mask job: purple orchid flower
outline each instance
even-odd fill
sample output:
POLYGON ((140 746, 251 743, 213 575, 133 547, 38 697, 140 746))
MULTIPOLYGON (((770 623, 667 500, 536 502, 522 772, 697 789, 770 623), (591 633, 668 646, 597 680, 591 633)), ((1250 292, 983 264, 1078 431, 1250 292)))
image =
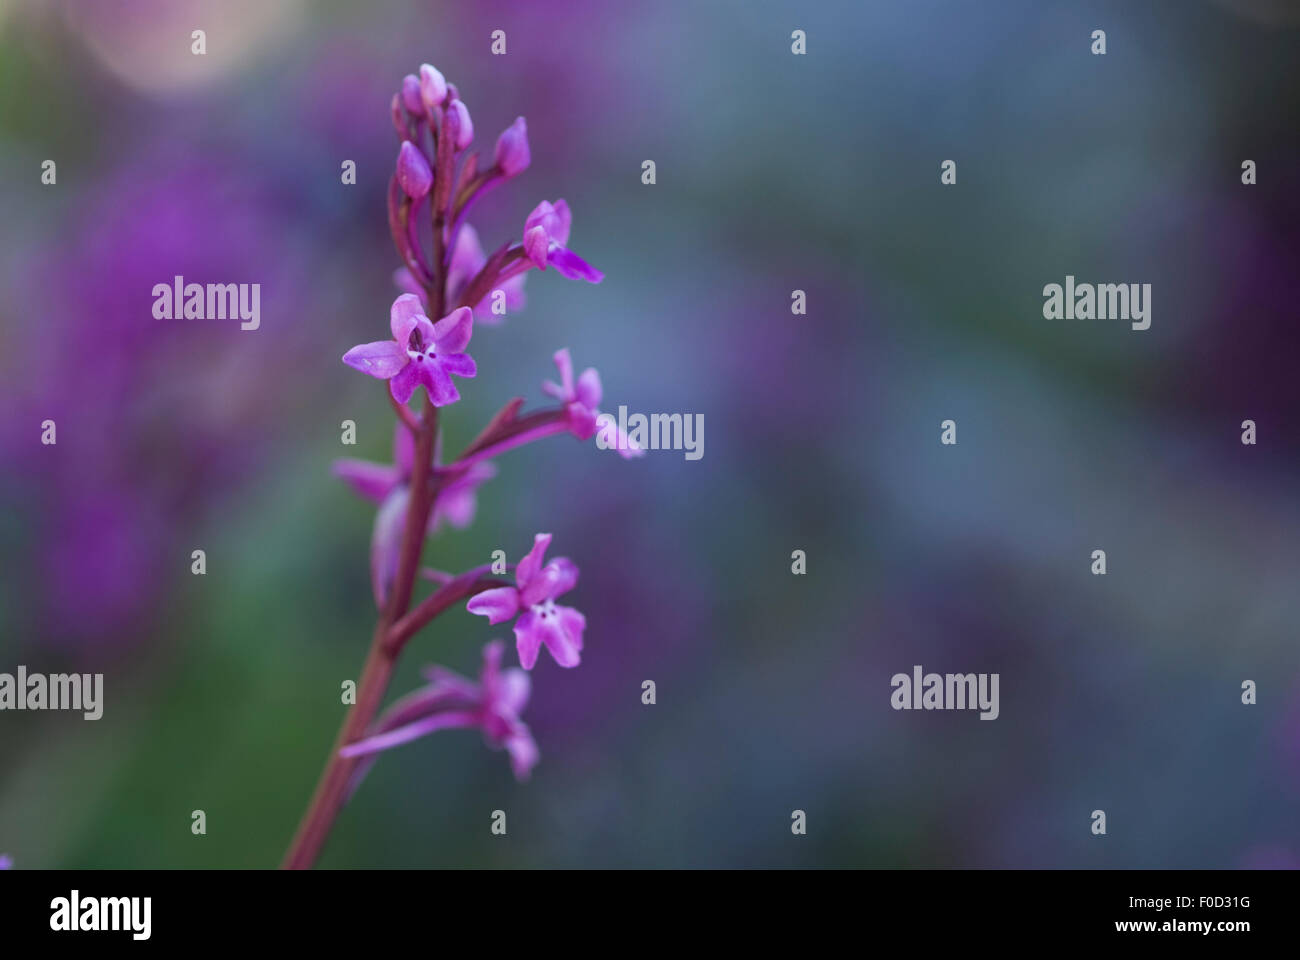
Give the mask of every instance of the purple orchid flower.
POLYGON ((13 866, 13 861, 12 857, 6 854, 0 854, 0 870, 10 870, 13 866))
POLYGON ((524 227, 523 246, 528 259, 541 270, 545 270, 548 264, 555 267, 560 274, 571 279, 581 279, 593 283, 600 283, 605 275, 567 248, 571 228, 572 216, 566 201, 560 198, 555 204, 543 200, 527 217, 524 227))
POLYGON ((579 574, 577 566, 567 558, 557 558, 543 565, 544 556, 552 538, 552 534, 536 534, 533 547, 516 568, 516 586, 490 589, 470 599, 467 605, 468 612, 488 617, 489 623, 495 625, 518 616, 514 628, 520 665, 530 671, 536 663, 540 648, 544 644, 559 666, 569 668, 579 666, 586 620, 576 609, 556 605, 553 600, 576 586, 579 574))
POLYGON ((393 339, 361 344, 350 349, 343 357, 343 363, 379 379, 389 380, 392 395, 399 403, 406 404, 418 386, 423 385, 435 406, 444 406, 456 402, 460 396, 449 375, 471 378, 476 375, 476 364, 465 351, 472 334, 473 318, 471 309, 463 306, 435 323, 429 321, 418 296, 404 293, 393 302, 390 323, 393 339))
MULTIPOLYGON (((573 367, 568 348, 562 348, 552 355, 561 379, 560 385, 548 380, 542 384, 543 392, 565 403, 571 432, 581 440, 586 440, 597 432, 598 420, 602 415, 598 407, 603 395, 602 387, 598 372, 589 366, 574 382, 573 367)), ((602 448, 615 448, 626 460, 644 456, 645 450, 638 446, 610 417, 610 421, 600 427, 602 448)))
POLYGON ((340 749, 342 757, 369 756, 444 729, 480 728, 490 748, 507 750, 515 777, 521 781, 526 780, 539 759, 539 751, 528 727, 519 718, 530 696, 530 677, 518 668, 500 669, 505 643, 496 639, 483 648, 483 665, 478 684, 441 666, 424 671, 430 685, 395 703, 377 724, 373 735, 340 749))
MULTIPOLYGON (((390 585, 397 573, 415 455, 414 439, 405 425, 399 422, 396 426, 393 447, 394 455, 392 465, 356 459, 339 459, 333 465, 333 472, 363 497, 379 505, 372 534, 371 551, 371 579, 376 604, 382 609, 390 585)), ((472 524, 476 509, 477 488, 497 474, 493 463, 475 463, 439 489, 426 529, 430 536, 445 522, 459 530, 472 524)))

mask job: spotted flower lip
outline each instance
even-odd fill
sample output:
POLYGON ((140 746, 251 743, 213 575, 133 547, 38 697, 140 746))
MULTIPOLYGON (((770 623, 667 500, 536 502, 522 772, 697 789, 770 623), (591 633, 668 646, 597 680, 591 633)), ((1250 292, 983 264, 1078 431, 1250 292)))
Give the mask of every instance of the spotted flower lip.
POLYGON ((395 747, 443 729, 480 728, 489 747, 508 751, 514 776, 521 781, 528 779, 539 758, 539 751, 528 727, 519 717, 529 700, 531 683, 528 674, 516 668, 500 669, 505 643, 496 639, 483 648, 483 664, 478 683, 442 667, 433 667, 424 672, 430 684, 396 703, 377 724, 369 737, 347 745, 339 751, 342 757, 368 756, 395 747))
POLYGON ((565 557, 542 563, 553 536, 548 533, 538 533, 532 548, 516 567, 516 585, 487 590, 470 599, 467 605, 468 612, 487 617, 491 625, 518 617, 513 627, 520 664, 528 671, 535 665, 541 647, 545 645, 559 666, 569 668, 579 666, 586 620, 580 612, 570 607, 556 605, 554 599, 576 587, 579 575, 578 566, 565 557))
POLYGON ((523 234, 523 247, 528 258, 538 269, 545 270, 548 265, 554 266, 561 275, 571 279, 580 279, 599 284, 604 278, 604 274, 567 248, 572 222, 572 216, 566 201, 560 198, 553 204, 549 201, 540 202, 526 219, 523 234))
MULTIPOLYGON (((596 433, 598 419, 601 415, 599 407, 603 393, 599 373, 593 368, 588 368, 574 381, 572 359, 568 348, 562 348, 552 355, 562 382, 545 381, 542 385, 543 392, 565 403, 571 432, 580 439, 587 440, 596 433)), ((646 451, 635 444, 625 432, 619 431, 617 424, 600 428, 605 431, 612 429, 618 436, 605 438, 610 441, 606 446, 612 446, 626 459, 644 456, 646 451)))
POLYGON ((390 382, 390 390, 394 399, 403 404, 408 402, 417 387, 423 385, 435 407, 455 403, 461 397, 449 375, 471 378, 477 373, 474 359, 464 352, 472 335, 473 317, 470 307, 461 307, 435 323, 428 321, 418 296, 408 293, 398 297, 392 305, 390 322, 393 339, 362 344, 354 347, 344 355, 343 362, 357 370, 390 382))

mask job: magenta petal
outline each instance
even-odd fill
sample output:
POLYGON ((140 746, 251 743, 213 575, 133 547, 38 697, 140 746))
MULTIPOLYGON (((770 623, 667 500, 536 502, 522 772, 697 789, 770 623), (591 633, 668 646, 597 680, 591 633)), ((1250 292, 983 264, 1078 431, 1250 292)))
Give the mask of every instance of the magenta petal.
POLYGON ((536 629, 535 625, 538 618, 532 611, 528 611, 515 623, 514 632, 516 639, 516 646, 520 664, 525 670, 531 670, 535 665, 543 640, 542 633, 536 629))
POLYGON ((458 391, 439 361, 412 363, 412 367, 418 368, 418 372, 434 405, 439 407, 448 405, 459 400, 460 396, 458 391))
POLYGON ((539 533, 535 535, 534 545, 530 550, 520 561, 516 570, 516 581, 522 590, 537 574, 541 568, 545 554, 552 540, 552 535, 548 533, 539 533))
POLYGON ((566 245, 569 241, 572 219, 570 208, 564 199, 558 199, 553 206, 551 214, 547 219, 546 224, 549 235, 554 242, 561 245, 566 245))
POLYGON ((472 378, 476 376, 476 363, 470 355, 465 353, 450 353, 437 356, 437 364, 447 373, 466 378, 472 378))
POLYGON ((439 354, 448 353, 454 354, 463 352, 471 339, 473 323, 472 310, 468 307, 460 307, 433 325, 432 332, 432 340, 439 354))
POLYGON ((577 566, 568 558, 556 558, 545 565, 520 591, 520 606, 531 606, 556 597, 572 589, 578 582, 579 572, 577 566))
POLYGON ((398 347, 397 342, 385 340, 358 345, 349 350, 342 358, 344 363, 355 369, 380 379, 390 379, 399 373, 408 360, 406 352, 398 347))
POLYGON ((467 609, 470 613, 487 617, 490 624, 497 624, 513 618, 518 611, 518 591, 512 587, 501 587, 487 590, 470 599, 467 604, 467 609))
POLYGON ((526 231, 524 238, 524 249, 531 262, 540 269, 544 271, 547 267, 550 242, 544 227, 538 226, 526 231))
POLYGON ((393 465, 347 458, 334 461, 331 471, 365 498, 375 502, 383 502, 402 478, 398 468, 393 465))
POLYGON ((396 345, 405 354, 412 331, 416 328, 419 319, 424 317, 424 310, 419 297, 414 294, 406 293, 396 298, 390 310, 390 328, 396 345))
POLYGON ((404 404, 408 403, 416 388, 421 382, 420 372, 416 367, 423 367, 423 363, 408 362, 390 381, 390 388, 393 398, 399 403, 404 404))
POLYGON ((497 682, 497 707, 500 711, 517 716, 524 710, 530 697, 531 683, 529 675, 524 671, 517 668, 510 668, 501 673, 497 682))
POLYGON ((562 348, 553 354, 553 359, 560 376, 560 385, 555 385, 549 381, 543 384, 543 391, 556 398, 568 402, 574 399, 573 367, 569 348, 562 348))
POLYGON ((603 394, 602 387, 599 375, 595 368, 587 368, 578 379, 575 394, 577 401, 593 411, 599 407, 603 394))
POLYGON ((377 511, 372 534, 370 558, 372 589, 377 607, 383 609, 392 582, 396 575, 409 495, 408 487, 402 486, 393 490, 377 511))
POLYGON ((564 247, 556 245, 551 247, 548 257, 548 262, 563 276, 570 279, 580 279, 593 283, 600 283, 604 277, 604 273, 589 264, 576 254, 564 247))
POLYGON ((581 651, 584 645, 584 635, 586 623, 584 614, 573 608, 562 606, 556 606, 560 626, 570 642, 576 650, 581 651))
POLYGON ((521 782, 529 779, 532 770, 539 760, 539 751, 536 744, 527 727, 521 724, 521 731, 512 736, 505 741, 504 745, 510 757, 512 770, 517 780, 521 782))
POLYGON ((345 757, 361 756, 392 748, 442 729, 473 727, 478 725, 476 714, 469 712, 436 713, 407 725, 347 745, 340 750, 340 756, 345 757))

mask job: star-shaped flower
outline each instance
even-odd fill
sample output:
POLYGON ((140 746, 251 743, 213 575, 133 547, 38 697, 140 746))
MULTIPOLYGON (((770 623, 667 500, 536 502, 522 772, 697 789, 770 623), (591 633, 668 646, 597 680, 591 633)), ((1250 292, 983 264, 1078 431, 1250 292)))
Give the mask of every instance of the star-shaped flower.
POLYGON ((579 574, 577 566, 566 558, 557 558, 542 564, 552 538, 551 534, 537 534, 533 547, 516 568, 516 585, 490 589, 470 599, 467 605, 468 612, 488 617, 489 623, 496 624, 518 617, 514 628, 520 665, 526 669, 532 669, 544 644, 560 667, 575 667, 579 664, 586 622, 584 616, 573 608, 556 605, 553 600, 576 586, 579 574))
POLYGON ((471 309, 463 306, 435 323, 430 322, 418 297, 408 293, 398 297, 392 305, 390 323, 393 339, 357 345, 344 355, 343 362, 376 378, 389 380, 392 396, 400 403, 408 403, 417 386, 424 385, 435 406, 444 406, 459 400, 459 393, 449 376, 472 377, 476 376, 476 364, 465 351, 472 334, 473 319, 471 309))

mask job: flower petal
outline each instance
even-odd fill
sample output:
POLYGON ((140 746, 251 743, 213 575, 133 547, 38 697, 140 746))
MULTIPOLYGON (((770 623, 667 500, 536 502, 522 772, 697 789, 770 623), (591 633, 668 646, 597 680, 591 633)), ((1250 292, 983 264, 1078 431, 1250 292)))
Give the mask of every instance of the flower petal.
POLYGON ((567 201, 561 198, 556 201, 552 208, 551 216, 547 218, 547 229, 552 241, 563 246, 568 243, 571 229, 572 217, 567 201))
POLYGON ((436 713, 407 725, 347 745, 340 750, 340 756, 345 757, 363 756, 392 748, 442 729, 473 727, 478 725, 478 718, 474 712, 447 712, 436 713))
POLYGON ((536 576, 542 565, 545 554, 552 540, 552 535, 548 533, 539 533, 535 535, 534 545, 530 550, 520 561, 516 570, 516 581, 521 589, 525 587, 536 576))
POLYGON ((599 407, 603 394, 600 378, 596 369, 588 367, 580 376, 576 384, 575 396, 578 401, 588 408, 594 411, 599 407))
POLYGON ((518 599, 518 591, 513 587, 501 587, 488 590, 473 597, 468 601, 466 610, 473 614, 486 616, 490 624, 494 625, 512 619, 517 613, 519 608, 518 599))
POLYGON ((399 373, 408 360, 407 354, 394 341, 386 340, 367 343, 354 346, 342 358, 344 363, 355 369, 380 379, 390 379, 399 373))
POLYGON ((531 606, 559 596, 575 588, 579 577, 578 567, 570 559, 561 557, 548 562, 520 591, 520 606, 531 606))
POLYGON ((547 265, 550 246, 550 241, 545 228, 539 225, 527 230, 524 235, 523 244, 525 252, 529 259, 535 266, 544 271, 547 265))
POLYGON ((432 340, 439 354, 450 353, 454 354, 464 352, 472 336, 473 320, 472 310, 468 307, 460 307, 433 325, 432 332, 432 340))
POLYGON ((510 757, 512 770, 517 780, 521 782, 528 780, 532 770, 539 760, 539 751, 531 733, 526 726, 521 724, 521 730, 505 741, 504 745, 510 757))
POLYGON ((412 332, 418 324, 418 319, 424 317, 424 309, 417 295, 409 293, 405 293, 396 298, 390 310, 390 328, 396 345, 405 353, 412 332))
POLYGON ((425 386, 434 405, 441 407, 457 402, 461 396, 440 362, 429 362, 413 363, 412 367, 418 367, 421 381, 425 386))
POLYGON ((424 367, 423 363, 408 362, 390 381, 390 390, 393 397, 398 403, 404 404, 408 403, 416 388, 421 382, 420 370, 416 368, 424 367))
POLYGON ((582 279, 594 284, 603 281, 604 273, 592 266, 576 254, 561 245, 551 245, 548 255, 548 262, 563 276, 570 279, 582 279))
POLYGON ((350 486, 364 498, 378 503, 385 500, 402 478, 398 468, 391 464, 383 464, 356 459, 347 458, 336 460, 332 466, 332 472, 350 486))
POLYGON ((560 376, 560 385, 550 381, 545 381, 542 386, 543 392, 555 398, 569 403, 575 398, 572 361, 568 348, 562 348, 553 353, 553 359, 560 376))
POLYGON ((476 376, 476 363, 468 353, 450 353, 439 355, 436 363, 448 373, 467 378, 472 378, 476 376))
POLYGON ((543 640, 543 634, 537 627, 538 618, 532 611, 528 611, 515 623, 514 632, 516 639, 516 647, 521 667, 526 670, 531 670, 535 665, 543 640))

